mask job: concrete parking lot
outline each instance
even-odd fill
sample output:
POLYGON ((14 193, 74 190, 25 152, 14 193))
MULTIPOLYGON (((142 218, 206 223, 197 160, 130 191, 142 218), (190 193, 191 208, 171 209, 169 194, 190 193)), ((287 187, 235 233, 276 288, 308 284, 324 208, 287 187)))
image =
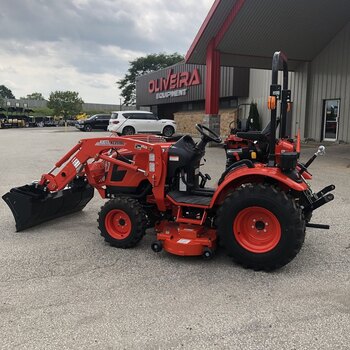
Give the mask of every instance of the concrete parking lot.
MULTIPOLYGON (((149 249, 154 235, 148 234, 137 248, 127 250, 115 249, 104 243, 98 232, 96 218, 103 201, 97 194, 83 212, 55 220, 16 234, 12 214, 4 202, 0 202, 0 349, 278 349, 350 349, 350 145, 334 145, 327 148, 327 155, 316 160, 310 170, 314 174, 313 187, 316 191, 331 183, 336 185, 335 200, 314 213, 313 222, 331 224, 331 230, 308 229, 304 247, 294 261, 277 272, 269 273, 249 271, 235 265, 220 251, 213 261, 204 261, 200 258, 181 258, 164 253, 156 254, 149 249)), ((103 132, 82 133, 72 128, 24 129, 0 130, 0 190, 1 196, 11 188, 38 179, 42 173, 48 171, 61 156, 81 138, 108 134, 103 132)), ((207 152, 205 170, 216 180, 224 169, 225 157, 223 148, 210 148, 207 152)), ((308 158, 316 149, 317 145, 305 145, 303 158, 308 158)))

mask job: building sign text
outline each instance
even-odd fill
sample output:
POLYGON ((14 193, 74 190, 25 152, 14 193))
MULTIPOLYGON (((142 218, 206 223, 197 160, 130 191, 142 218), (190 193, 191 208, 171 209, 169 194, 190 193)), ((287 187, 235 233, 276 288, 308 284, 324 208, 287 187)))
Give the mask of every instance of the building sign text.
POLYGON ((156 99, 161 99, 168 98, 172 97, 185 96, 187 91, 187 88, 183 89, 175 90, 171 91, 161 92, 156 93, 156 99))
POLYGON ((169 70, 166 78, 156 79, 149 81, 148 88, 149 93, 158 93, 157 95, 161 95, 159 93, 165 91, 178 89, 171 92, 175 94, 172 96, 170 95, 168 96, 168 92, 164 93, 164 97, 155 97, 157 98, 161 98, 179 96, 182 96, 186 94, 186 90, 185 87, 188 87, 201 84, 201 80, 198 69, 196 68, 191 72, 186 72, 172 73, 172 69, 169 70), (178 94, 174 93, 177 92, 178 94))

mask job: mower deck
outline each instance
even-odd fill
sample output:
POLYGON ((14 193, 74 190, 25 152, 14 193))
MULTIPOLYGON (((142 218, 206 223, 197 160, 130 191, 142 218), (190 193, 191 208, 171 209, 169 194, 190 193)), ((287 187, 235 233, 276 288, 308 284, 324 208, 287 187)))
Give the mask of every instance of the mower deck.
POLYGON ((158 242, 161 242, 162 248, 169 253, 181 256, 199 256, 203 255, 206 258, 210 258, 216 246, 216 230, 206 228, 202 226, 183 224, 178 224, 174 222, 162 222, 156 229, 158 242))

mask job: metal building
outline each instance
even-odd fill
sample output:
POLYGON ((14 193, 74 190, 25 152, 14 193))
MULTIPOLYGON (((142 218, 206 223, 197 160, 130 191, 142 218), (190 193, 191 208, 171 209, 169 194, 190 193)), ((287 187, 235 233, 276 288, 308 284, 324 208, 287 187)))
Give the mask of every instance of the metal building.
POLYGON ((205 77, 203 112, 210 127, 220 131, 220 94, 223 78, 222 67, 250 67, 249 88, 249 97, 241 98, 240 102, 257 102, 259 111, 263 118, 263 126, 268 121, 266 102, 269 94, 271 58, 274 52, 281 50, 288 56, 293 105, 292 112, 292 133, 300 128, 301 136, 306 139, 350 142, 350 0, 215 0, 186 55, 185 63, 205 65, 205 77))
MULTIPOLYGON (((136 83, 136 103, 138 107, 147 106, 156 114, 164 118, 168 118, 173 119, 175 113, 178 112, 204 110, 206 78, 206 70, 204 65, 197 65, 180 63, 172 66, 137 78, 136 83)), ((221 67, 221 71, 219 105, 222 108, 236 108, 238 103, 238 98, 247 98, 249 95, 249 69, 245 68, 221 67)))
MULTIPOLYGON (((297 67, 295 71, 290 73, 291 88, 294 103, 292 112, 293 120, 293 133, 300 127, 306 139, 350 142, 350 22, 348 22, 312 60, 297 67)), ((268 115, 265 105, 269 91, 270 71, 266 70, 250 69, 250 92, 248 100, 257 101, 266 123, 268 115)))

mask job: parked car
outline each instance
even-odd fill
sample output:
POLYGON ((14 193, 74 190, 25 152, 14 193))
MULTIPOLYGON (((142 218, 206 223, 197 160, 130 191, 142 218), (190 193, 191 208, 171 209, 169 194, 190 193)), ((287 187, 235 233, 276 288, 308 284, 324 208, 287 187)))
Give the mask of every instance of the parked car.
POLYGON ((109 126, 109 121, 111 117, 111 114, 96 114, 87 119, 83 120, 79 120, 75 125, 79 130, 84 131, 90 132, 94 129, 100 129, 107 130, 108 124, 109 126))
POLYGON ((160 119, 151 112, 141 111, 116 111, 112 113, 111 118, 109 122, 108 130, 120 134, 127 135, 131 135, 137 133, 147 133, 162 134, 167 137, 171 137, 176 131, 176 124, 174 120, 164 119, 160 119))
POLYGON ((46 127, 55 127, 59 125, 53 120, 46 120, 44 121, 43 122, 43 126, 46 127))

